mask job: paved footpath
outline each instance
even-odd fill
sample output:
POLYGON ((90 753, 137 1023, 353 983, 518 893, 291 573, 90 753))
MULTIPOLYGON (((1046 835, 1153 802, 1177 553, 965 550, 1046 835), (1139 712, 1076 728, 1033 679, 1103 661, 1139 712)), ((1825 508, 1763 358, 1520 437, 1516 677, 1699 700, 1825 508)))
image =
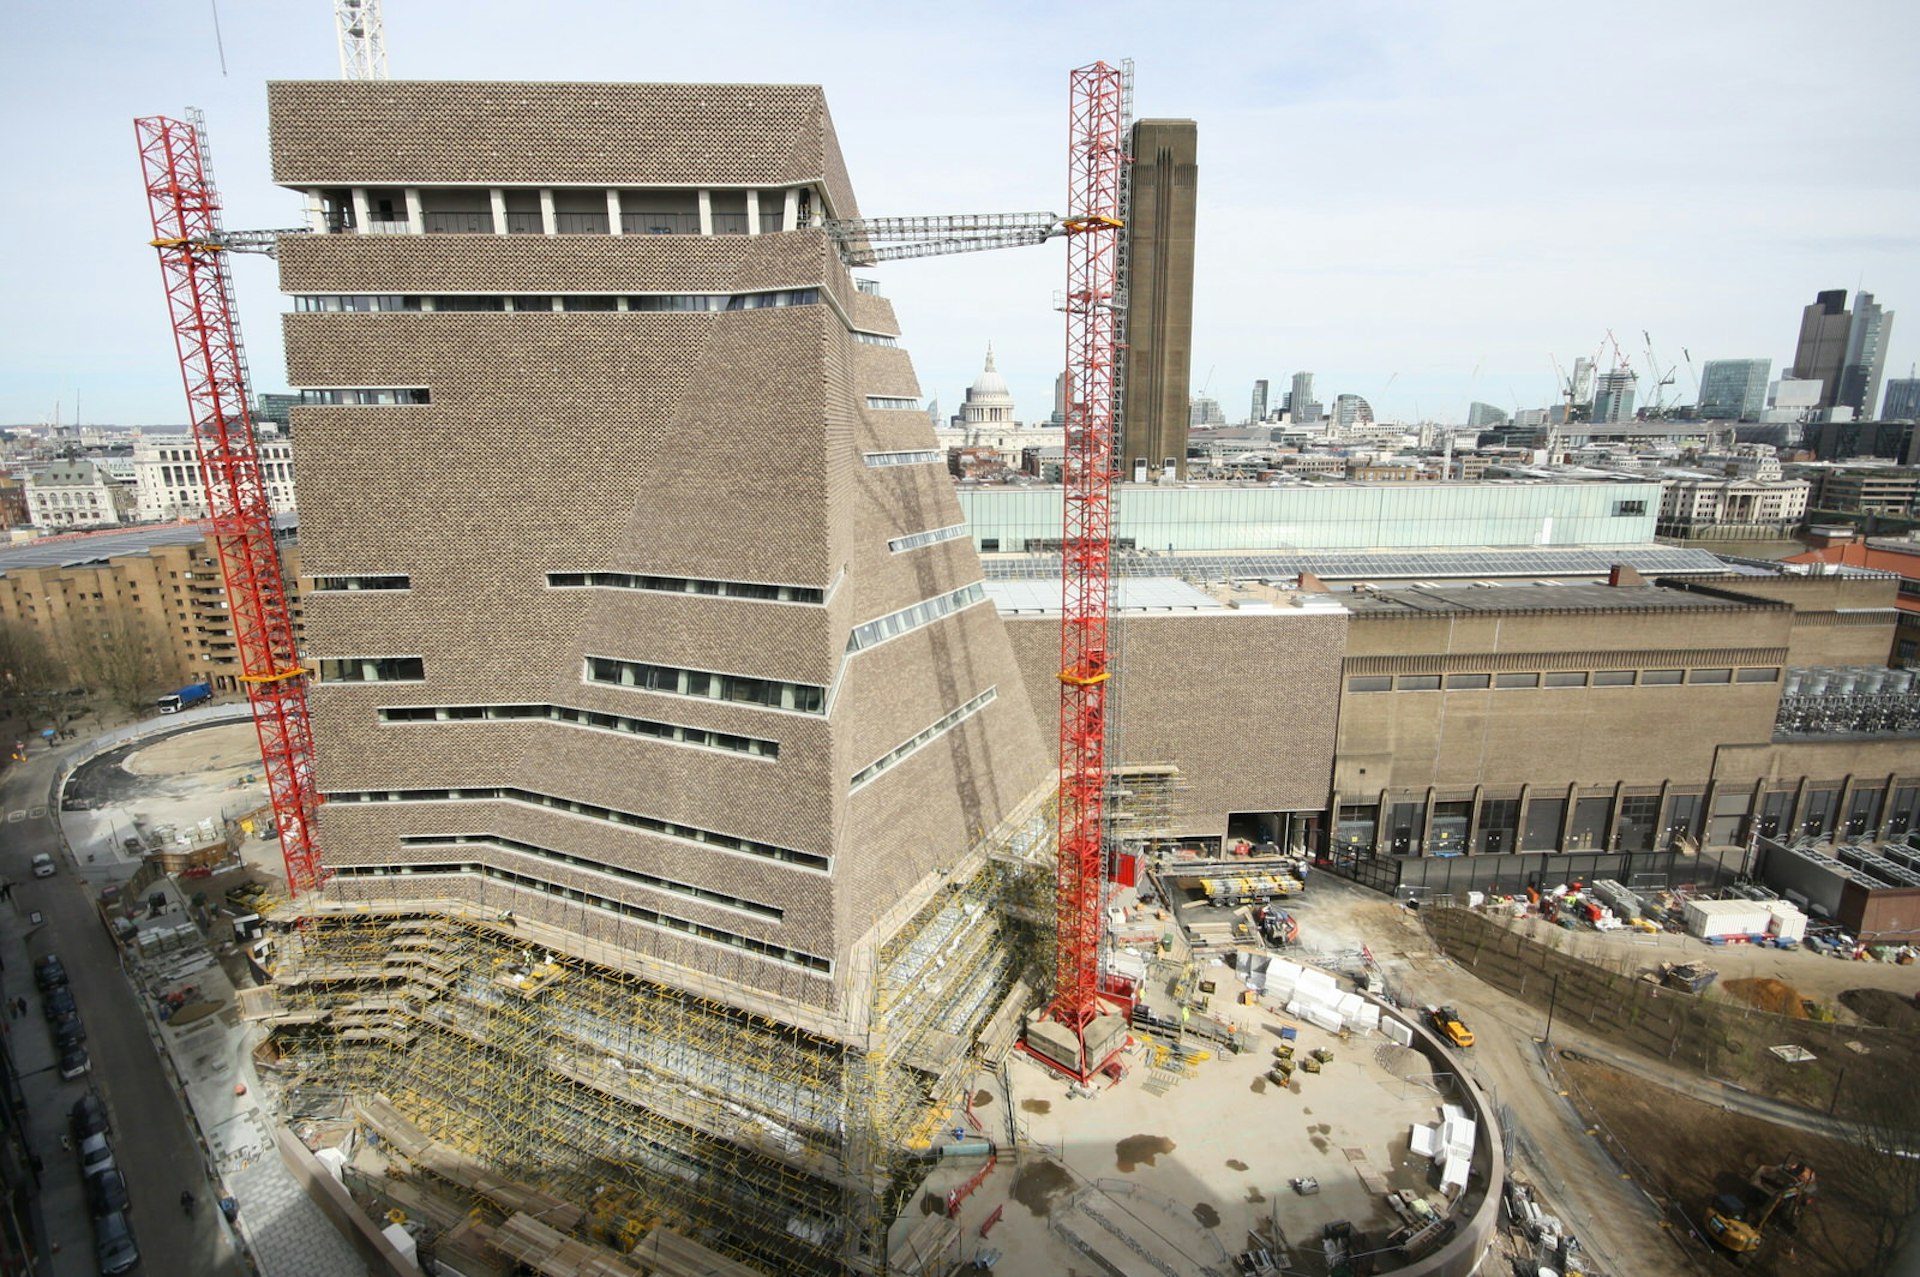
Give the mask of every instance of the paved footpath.
MULTIPOLYGON (((96 1047, 92 1086, 108 1098, 135 1202, 133 1217, 147 1272, 155 1277, 237 1277, 250 1269, 266 1277, 359 1277, 369 1266, 283 1165, 270 1137, 270 1115, 261 1109, 247 1051, 250 1025, 236 1023, 212 1050, 204 1034, 170 1032, 155 1019, 153 1002, 132 989, 89 899, 104 877, 132 872, 129 864, 114 875, 104 848, 71 847, 59 820, 55 773, 133 736, 244 717, 225 706, 122 728, 16 765, 0 784, 12 845, 0 860, 0 875, 15 881, 14 904, 42 909, 44 922, 28 940, 18 925, 7 926, 5 985, 32 996, 32 979, 24 953, 60 952, 74 978, 96 1047), (60 873, 52 879, 30 879, 26 859, 43 848, 60 860, 60 873), (211 1203, 223 1193, 240 1202, 237 1237, 211 1203), (189 1221, 174 1202, 183 1182, 194 1190, 203 1203, 189 1221), (132 1040, 102 1052, 99 1038, 122 1027, 132 1040), (254 1138, 237 1148, 233 1134, 251 1128, 254 1138), (235 1094, 235 1080, 247 1083, 245 1095, 235 1094)), ((45 1271, 60 1277, 92 1272, 92 1245, 77 1178, 56 1140, 67 1106, 84 1085, 69 1082, 34 1106, 35 1144, 48 1163, 41 1205, 48 1249, 58 1244, 45 1271)), ((203 984, 225 985, 217 964, 199 974, 203 984)))

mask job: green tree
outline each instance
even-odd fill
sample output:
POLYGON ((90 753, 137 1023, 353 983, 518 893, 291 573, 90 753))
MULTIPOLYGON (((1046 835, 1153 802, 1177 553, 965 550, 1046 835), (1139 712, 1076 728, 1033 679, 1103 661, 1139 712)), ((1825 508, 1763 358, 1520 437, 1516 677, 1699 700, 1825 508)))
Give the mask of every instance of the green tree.
POLYGON ((0 619, 0 717, 32 719, 36 711, 43 710, 49 699, 64 688, 69 680, 62 664, 35 627, 10 619, 0 619))

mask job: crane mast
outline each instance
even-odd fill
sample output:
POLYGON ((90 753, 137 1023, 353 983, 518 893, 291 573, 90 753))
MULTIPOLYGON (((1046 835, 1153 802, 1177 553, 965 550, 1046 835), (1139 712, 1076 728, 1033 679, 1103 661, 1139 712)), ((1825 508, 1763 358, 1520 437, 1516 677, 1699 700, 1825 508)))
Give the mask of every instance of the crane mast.
POLYGON ((155 115, 134 121, 151 221, 188 403, 191 427, 211 515, 212 532, 230 610, 243 683, 248 693, 291 893, 295 895, 321 887, 326 877, 316 842, 314 818, 320 799, 314 772, 314 749, 306 702, 306 673, 301 666, 249 404, 248 378, 219 218, 220 203, 206 156, 202 123, 194 111, 187 122, 155 115))
POLYGON ((1084 1029, 1099 1014, 1099 961, 1104 853, 1105 747, 1110 669, 1108 631, 1114 433, 1124 299, 1121 291, 1130 89, 1128 69, 1099 62, 1072 72, 1067 241, 1067 396, 1063 477, 1064 486, 1056 931, 1053 998, 1047 1017, 1076 1034, 1081 1045, 1076 1075, 1085 1078, 1106 1062, 1088 1056, 1084 1029))
POLYGON ((342 79, 352 81, 388 80, 388 65, 380 0, 335 0, 334 8, 342 79))

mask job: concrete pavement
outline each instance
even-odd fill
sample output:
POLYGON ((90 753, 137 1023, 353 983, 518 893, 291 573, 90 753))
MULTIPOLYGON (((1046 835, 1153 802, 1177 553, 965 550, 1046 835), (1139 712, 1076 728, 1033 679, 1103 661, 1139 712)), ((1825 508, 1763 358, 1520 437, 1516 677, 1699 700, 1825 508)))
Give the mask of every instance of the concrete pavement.
MULTIPOLYGON (((148 1274, 236 1277, 253 1270, 271 1277, 351 1277, 367 1267, 285 1168, 273 1146, 271 1125, 253 1097, 245 1024, 229 1028, 221 1016, 176 1033, 161 1024, 134 984, 146 985, 153 973, 123 969, 123 950, 110 938, 93 902, 101 885, 124 880, 135 867, 86 819, 76 822, 77 846, 70 850, 59 822, 58 782, 77 764, 136 736, 166 733, 246 716, 242 705, 220 707, 125 727, 15 765, 0 783, 0 803, 9 835, 0 846, 0 877, 13 882, 12 911, 0 903, 0 996, 29 998, 27 1016, 3 1019, 27 1095, 27 1137, 44 1164, 36 1217, 47 1272, 56 1277, 96 1273, 90 1216, 74 1155, 61 1146, 72 1102, 90 1087, 106 1100, 112 1118, 115 1153, 129 1183, 134 1228, 148 1274), (60 954, 89 1034, 93 1074, 72 1083, 60 1080, 33 981, 31 959, 49 952, 60 954), (241 1202, 238 1237, 213 1205, 224 1193, 241 1202), (42 850, 56 857, 58 875, 32 879, 28 861, 42 850), (183 1186, 201 1203, 190 1219, 177 1204, 183 1186), (198 1126, 189 1122, 189 1100, 199 1113, 198 1126), (247 1082, 247 1095, 235 1095, 235 1081, 247 1082)), ((233 995, 215 963, 211 970, 229 1003, 233 995)))

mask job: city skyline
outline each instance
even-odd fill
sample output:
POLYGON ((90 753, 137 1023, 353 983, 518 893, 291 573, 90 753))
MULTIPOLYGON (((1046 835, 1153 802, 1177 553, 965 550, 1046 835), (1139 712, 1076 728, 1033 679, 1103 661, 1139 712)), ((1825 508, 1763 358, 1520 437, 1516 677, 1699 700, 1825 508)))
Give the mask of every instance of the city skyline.
MULTIPOLYGON (((1643 329, 1662 363, 1679 365, 1674 395, 1692 398, 1685 360, 1764 358, 1790 366, 1799 311, 1821 289, 1867 290, 1894 312, 1920 294, 1919 241, 1899 215, 1910 177, 1890 162, 1919 93, 1896 71, 1920 16, 1886 7, 1848 24, 1814 24, 1729 6, 1630 11, 1661 16, 1659 45, 1601 66, 1569 55, 1583 37, 1578 21, 1496 4, 1446 10, 1381 4, 1330 15, 1297 5, 1212 23, 1132 5, 1106 11, 1106 31, 993 5, 864 33, 858 74, 844 60, 844 36, 775 6, 628 24, 617 6, 571 0, 534 25, 512 25, 515 9, 414 0, 389 6, 388 35, 396 77, 806 82, 825 86, 869 215, 1056 208, 1062 201, 1066 70, 1099 57, 1139 59, 1136 114, 1194 117, 1203 136, 1192 382, 1238 410, 1254 381, 1311 369, 1323 394, 1360 393, 1383 419, 1461 420, 1473 399, 1511 409, 1555 402, 1553 357, 1567 368, 1615 334, 1646 385, 1643 329), (1810 67, 1845 61, 1854 72, 1810 95, 1781 92, 1779 48, 1810 67), (1631 180, 1599 192, 1574 177, 1600 147, 1632 156, 1631 180), (970 70, 964 91, 928 92, 927 48, 970 70), (1707 153, 1750 156, 1737 178, 1701 161, 1707 153), (1796 154, 1832 157, 1816 175, 1796 154), (1245 52, 1286 47, 1281 61, 1245 52)), ((264 80, 338 75, 329 10, 223 10, 220 51, 201 24, 122 22, 36 5, 20 15, 6 95, 37 126, 20 139, 21 168, 41 176, 0 196, 0 214, 19 241, 54 245, 15 261, 15 291, 36 304, 15 309, 0 378, 0 421, 36 423, 79 396, 82 420, 163 424, 184 419, 131 141, 133 115, 204 107, 230 228, 297 225, 299 208, 266 180, 264 80)), ((1065 272, 1053 246, 872 268, 898 309, 921 366, 923 397, 955 402, 991 340, 1023 417, 1043 420, 1064 348, 1053 300, 1065 272)), ((243 260, 235 274, 257 390, 281 389, 280 298, 267 263, 243 260)), ((1903 375, 1920 352, 1911 329, 1893 330, 1886 375, 1903 375)))

